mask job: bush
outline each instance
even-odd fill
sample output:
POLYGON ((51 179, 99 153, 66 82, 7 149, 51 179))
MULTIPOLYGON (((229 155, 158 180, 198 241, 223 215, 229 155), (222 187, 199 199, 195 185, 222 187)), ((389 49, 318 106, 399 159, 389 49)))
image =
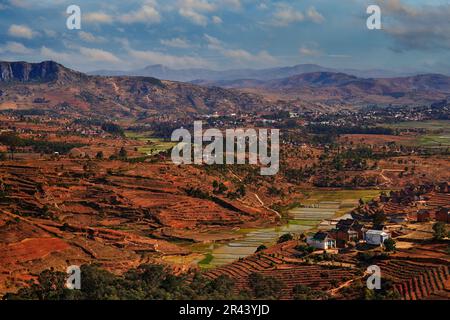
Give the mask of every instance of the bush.
POLYGON ((65 288, 67 273, 57 272, 52 269, 43 271, 39 276, 36 283, 30 282, 29 287, 20 289, 18 293, 10 293, 5 295, 4 300, 21 300, 25 299, 40 300, 182 300, 202 300, 211 299, 220 300, 241 298, 233 293, 234 281, 226 276, 220 276, 213 280, 208 280, 197 274, 174 275, 160 265, 142 265, 127 272, 122 276, 115 275, 94 265, 83 265, 81 269, 81 290, 69 290, 65 288))
POLYGON ((293 240, 293 235, 288 233, 283 235, 278 239, 277 243, 283 243, 288 241, 293 240))
POLYGON ((328 298, 328 296, 326 292, 311 289, 310 287, 303 285, 296 285, 293 289, 293 293, 295 301, 296 300, 323 300, 328 298))
POLYGON ((280 295, 283 285, 281 281, 273 277, 267 276, 262 275, 258 273, 252 273, 249 277, 249 284, 252 289, 254 297, 258 299, 279 299, 280 295))
POLYGON ((391 252, 396 250, 396 241, 391 238, 384 240, 384 246, 386 251, 391 252))
POLYGON ((446 224, 442 222, 438 222, 433 225, 434 237, 434 239, 438 240, 442 240, 443 239, 447 236, 446 225, 446 224))

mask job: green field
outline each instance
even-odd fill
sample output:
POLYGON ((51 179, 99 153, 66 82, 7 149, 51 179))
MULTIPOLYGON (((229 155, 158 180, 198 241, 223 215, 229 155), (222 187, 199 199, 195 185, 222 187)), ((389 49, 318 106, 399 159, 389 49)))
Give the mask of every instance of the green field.
POLYGON ((402 122, 391 124, 383 124, 382 126, 390 128, 403 130, 410 129, 421 129, 426 130, 426 134, 417 137, 416 139, 412 141, 412 145, 431 148, 443 148, 450 147, 450 121, 446 120, 434 120, 432 121, 414 121, 402 122))
POLYGON ((138 152, 149 156, 161 153, 170 149, 177 144, 176 143, 159 138, 155 138, 151 136, 152 132, 141 132, 139 133, 127 131, 126 133, 126 137, 132 139, 144 142, 149 145, 146 146, 138 147, 138 152))
POLYGON ((450 120, 431 120, 429 121, 411 121, 401 122, 390 124, 382 124, 383 127, 386 127, 394 129, 414 129, 437 130, 441 130, 450 131, 450 120))

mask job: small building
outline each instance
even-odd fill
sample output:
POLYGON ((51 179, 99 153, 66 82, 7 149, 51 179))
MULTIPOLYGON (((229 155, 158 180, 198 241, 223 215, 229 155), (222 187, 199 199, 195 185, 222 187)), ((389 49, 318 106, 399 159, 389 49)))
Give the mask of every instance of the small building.
POLYGON ((357 220, 349 218, 347 219, 338 221, 336 228, 341 237, 343 236, 344 238, 340 240, 351 241, 355 241, 362 240, 364 236, 364 232, 365 230, 364 225, 360 224, 357 220))
POLYGON ((389 214, 387 218, 390 223, 392 223, 399 224, 408 222, 408 214, 406 213, 395 213, 393 214, 389 214))
POLYGON ((389 234, 382 230, 367 230, 365 234, 365 240, 367 244, 380 246, 383 245, 386 240, 390 238, 389 234))
POLYGON ((442 208, 437 211, 435 219, 436 219, 436 221, 447 223, 450 223, 450 209, 448 208, 442 208))
POLYGON ((417 211, 417 222, 427 222, 432 221, 435 217, 434 213, 430 210, 425 209, 421 209, 417 211))
POLYGON ((336 247, 336 240, 331 237, 329 233, 325 232, 318 232, 312 236, 307 237, 307 243, 308 245, 317 249, 327 250, 330 249, 335 249, 336 247))

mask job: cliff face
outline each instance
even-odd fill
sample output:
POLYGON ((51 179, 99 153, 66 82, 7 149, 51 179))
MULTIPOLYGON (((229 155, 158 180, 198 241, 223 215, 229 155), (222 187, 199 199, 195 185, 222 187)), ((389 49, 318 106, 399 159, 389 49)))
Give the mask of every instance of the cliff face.
POLYGON ((40 63, 14 62, 0 62, 0 81, 5 82, 41 82, 64 81, 69 81, 79 79, 84 76, 81 73, 68 69, 53 61, 45 61, 40 63))

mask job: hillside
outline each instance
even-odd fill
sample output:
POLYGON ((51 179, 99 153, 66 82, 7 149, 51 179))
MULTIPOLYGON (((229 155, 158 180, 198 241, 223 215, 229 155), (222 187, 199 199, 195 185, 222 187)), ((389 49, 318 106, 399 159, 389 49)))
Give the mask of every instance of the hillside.
POLYGON ((305 101, 328 103, 365 104, 423 104, 445 99, 450 96, 450 77, 437 74, 420 75, 409 77, 387 78, 376 78, 366 79, 342 73, 326 72, 313 72, 280 79, 265 81, 248 79, 244 80, 211 82, 207 81, 197 81, 195 84, 217 86, 229 89, 239 89, 249 92, 294 99, 301 99, 305 101))
POLYGON ((204 87, 193 84, 159 80, 155 78, 145 77, 131 77, 125 76, 111 77, 89 76, 69 69, 55 62, 48 61, 39 63, 13 62, 1 62, 0 95, 0 109, 53 109, 78 113, 108 116, 115 116, 148 117, 155 114, 183 116, 191 114, 200 114, 222 111, 257 110, 264 107, 268 104, 258 96, 215 87, 204 87))
POLYGON ((90 72, 89 75, 112 76, 149 76, 167 80, 178 81, 184 81, 186 82, 199 80, 208 81, 220 81, 246 79, 265 80, 280 79, 305 73, 322 72, 327 72, 344 73, 364 78, 371 77, 395 77, 404 75, 393 71, 380 69, 363 70, 351 69, 341 69, 325 67, 314 64, 301 64, 293 66, 268 68, 262 69, 235 69, 219 71, 201 68, 174 69, 161 65, 152 65, 139 69, 126 71, 124 70, 99 70, 90 72))

